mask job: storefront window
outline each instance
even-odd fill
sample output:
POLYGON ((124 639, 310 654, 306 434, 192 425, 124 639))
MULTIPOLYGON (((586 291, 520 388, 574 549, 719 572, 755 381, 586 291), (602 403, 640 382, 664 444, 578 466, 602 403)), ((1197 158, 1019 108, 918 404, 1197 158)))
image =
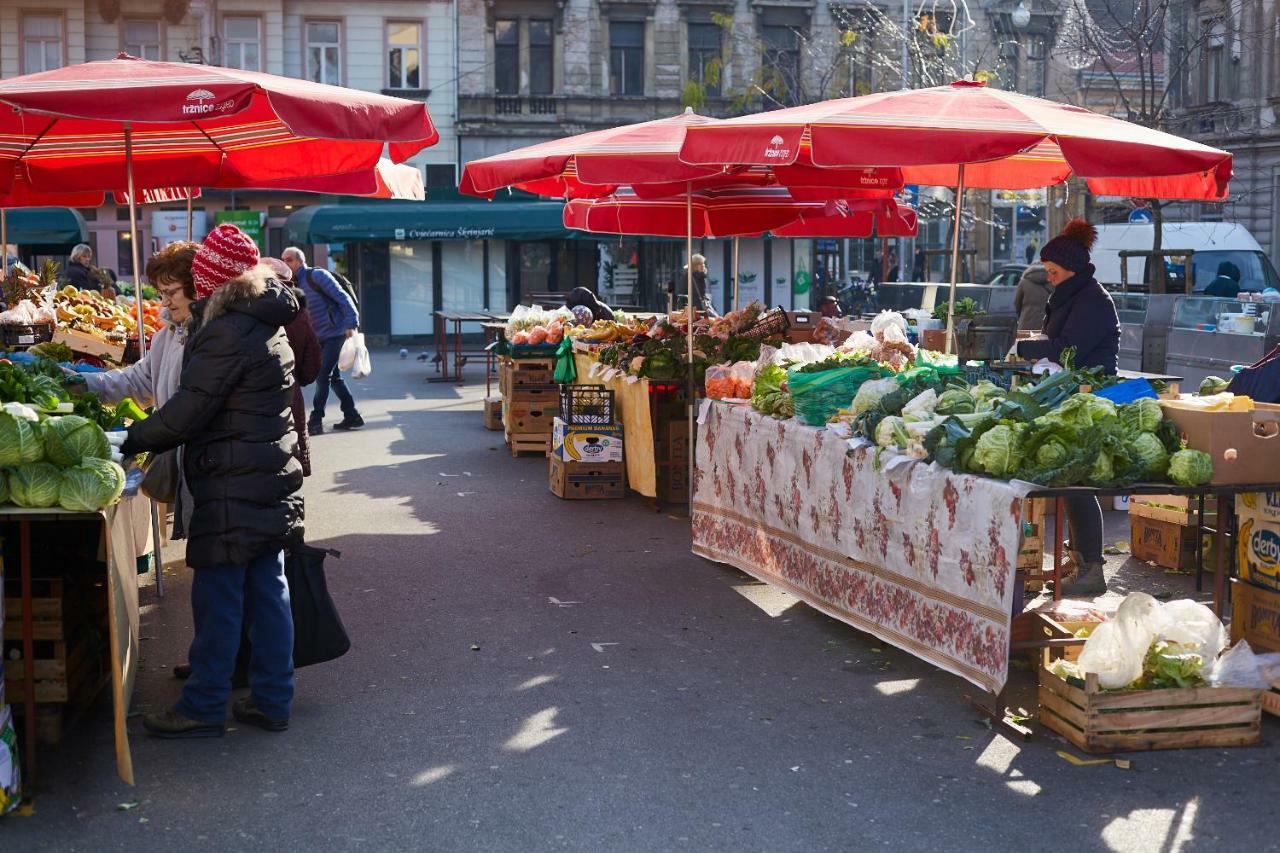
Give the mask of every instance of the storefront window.
POLYGON ((390 315, 392 335, 424 335, 433 333, 433 313, 436 308, 433 297, 433 277, 432 244, 428 241, 394 242, 390 244, 390 315))
POLYGON ((519 245, 520 281, 522 302, 527 302, 532 294, 545 293, 554 289, 551 285, 551 248, 548 242, 526 242, 519 245))
POLYGON ((1004 263, 1032 263, 1038 256, 1038 251, 1046 239, 1046 221, 1045 190, 1041 189, 1014 191, 996 191, 992 193, 991 261, 993 265, 1004 263))
POLYGON ((479 311, 484 309, 484 294, 483 241, 450 240, 441 242, 442 256, 443 309, 450 311, 479 311))
POLYGON ((488 281, 489 297, 489 310, 501 312, 509 309, 506 270, 506 242, 499 240, 490 240, 489 245, 489 277, 488 281))

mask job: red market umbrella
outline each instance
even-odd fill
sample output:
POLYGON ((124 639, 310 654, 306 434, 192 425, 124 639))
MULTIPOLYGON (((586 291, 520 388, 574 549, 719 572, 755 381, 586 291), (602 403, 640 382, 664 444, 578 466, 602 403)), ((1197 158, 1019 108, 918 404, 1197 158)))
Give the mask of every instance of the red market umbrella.
MULTIPOLYGON (((965 188, 1020 189, 1054 185, 1074 176, 1084 179, 1095 194, 1217 201, 1226 198, 1232 171, 1232 156, 1227 152, 1080 108, 991 88, 977 82, 959 81, 948 86, 886 93, 836 100, 727 120, 708 127, 690 128, 681 151, 681 162, 696 166, 788 163, 799 159, 806 143, 812 163, 819 167, 884 166, 901 168, 905 182, 957 187, 950 299, 953 305, 958 271, 961 200, 965 188)), ((949 312, 947 346, 949 352, 954 322, 949 312)))
POLYGON ((407 164, 397 164, 386 158, 381 158, 374 169, 350 174, 323 176, 306 179, 291 179, 259 185, 253 189, 274 189, 357 196, 369 198, 422 201, 426 196, 421 169, 407 164))
MULTIPOLYGON (((170 187, 176 174, 192 187, 249 188, 270 182, 373 170, 387 143, 392 160, 399 162, 439 140, 424 104, 290 78, 224 68, 142 60, 122 54, 114 60, 87 63, 0 81, 0 154, 0 194, 10 191, 15 167, 22 169, 26 182, 39 191, 125 188, 132 202, 136 188, 170 187)), ((139 269, 136 204, 129 204, 135 270, 139 269)))

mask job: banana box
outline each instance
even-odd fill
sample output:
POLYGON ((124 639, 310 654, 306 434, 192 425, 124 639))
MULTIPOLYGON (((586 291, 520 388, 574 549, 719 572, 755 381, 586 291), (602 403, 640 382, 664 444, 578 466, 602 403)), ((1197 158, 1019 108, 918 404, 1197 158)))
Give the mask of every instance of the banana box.
POLYGON ((552 438, 552 455, 566 462, 621 462, 624 458, 623 429, 621 425, 605 426, 570 426, 557 416, 553 421, 552 438))
POLYGON ((1239 576, 1253 585, 1280 592, 1280 492, 1243 493, 1237 501, 1239 576))

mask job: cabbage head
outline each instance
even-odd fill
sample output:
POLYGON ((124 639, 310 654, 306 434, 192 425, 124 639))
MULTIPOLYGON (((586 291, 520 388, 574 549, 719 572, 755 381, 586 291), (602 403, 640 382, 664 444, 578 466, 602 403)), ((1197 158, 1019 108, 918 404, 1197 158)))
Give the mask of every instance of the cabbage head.
POLYGON ((992 476, 1007 479, 1015 474, 1021 461, 1020 440, 1019 432, 1014 426, 1002 423, 993 427, 982 434, 975 445, 972 462, 975 468, 992 476))
POLYGON ((110 446, 104 431, 95 423, 87 418, 76 415, 49 418, 43 426, 45 453, 48 460, 62 467, 73 467, 86 458, 110 459, 110 446))
POLYGON ((1077 393, 1070 397, 1056 408, 1039 418, 1037 422, 1057 424, 1077 429, 1085 429, 1115 416, 1117 412, 1115 405, 1111 401, 1086 393, 1077 393))
POLYGON ((1113 457, 1109 451, 1103 450, 1097 456, 1087 478, 1087 484, 1100 487, 1111 484, 1115 477, 1113 457))
POLYGON ((1131 453, 1140 464, 1142 479, 1162 479, 1168 468, 1169 456, 1162 442, 1154 433, 1142 432, 1129 441, 1129 449, 1131 453))
POLYGON ((969 414, 976 411, 976 401, 969 393, 961 389, 950 389, 943 392, 938 399, 935 409, 937 415, 969 414))
POLYGON ((1174 453, 1169 459, 1168 476, 1171 481, 1179 485, 1188 486, 1197 486, 1209 483, 1212 477, 1213 471, 1211 457, 1206 453, 1197 450, 1185 449, 1174 453))
POLYGON ((79 512, 94 512, 115 502, 121 494, 125 484, 124 470, 114 461, 89 457, 73 468, 62 469, 58 503, 63 509, 79 512))
POLYGON ((1004 398, 1008 393, 1006 390, 988 380, 983 379, 971 387, 970 393, 974 400, 980 404, 1004 398))
POLYGON ((1126 433, 1133 436, 1139 433, 1155 433, 1158 428, 1163 417, 1161 407, 1154 398, 1142 398, 1120 407, 1119 416, 1126 433))
POLYGON ((10 466, 28 462, 40 461, 44 454, 39 425, 23 417, 18 417, 7 411, 0 411, 0 465, 10 466))
POLYGON ((45 508, 57 505, 62 481, 60 469, 48 462, 35 462, 16 465, 8 470, 7 477, 12 502, 21 507, 45 508))
POLYGON ((899 386, 895 377, 864 381, 859 388, 852 402, 851 410, 854 415, 859 415, 875 407, 879 402, 881 398, 897 390, 899 386))
POLYGON ((1050 469, 1059 468, 1066 464, 1072 455, 1072 450, 1061 438, 1053 437, 1045 441, 1036 449, 1035 456, 1036 467, 1050 469))

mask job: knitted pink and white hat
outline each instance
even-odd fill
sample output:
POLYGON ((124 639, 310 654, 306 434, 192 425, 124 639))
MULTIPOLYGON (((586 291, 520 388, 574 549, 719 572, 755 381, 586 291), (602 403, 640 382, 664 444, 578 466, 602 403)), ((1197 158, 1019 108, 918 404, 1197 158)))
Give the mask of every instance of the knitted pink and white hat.
POLYGON ((260 254, 256 243, 238 227, 229 223, 222 223, 210 232, 195 255, 192 262, 192 279, 197 298, 207 298, 219 287, 260 264, 260 254))

